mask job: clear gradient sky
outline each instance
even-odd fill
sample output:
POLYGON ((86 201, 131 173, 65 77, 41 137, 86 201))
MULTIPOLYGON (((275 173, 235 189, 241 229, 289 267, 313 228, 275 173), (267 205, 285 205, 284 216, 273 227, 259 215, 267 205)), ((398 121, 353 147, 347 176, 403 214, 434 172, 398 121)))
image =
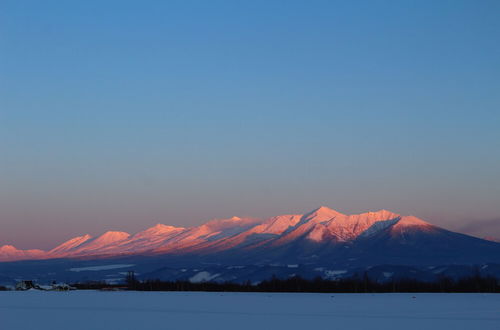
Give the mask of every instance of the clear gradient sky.
POLYGON ((0 245, 13 244, 19 248, 49 248, 78 234, 99 234, 110 229, 136 232, 157 223, 187 226, 234 215, 264 217, 287 213, 302 213, 324 204, 348 214, 381 209, 415 215, 435 224, 481 236, 500 236, 500 1, 40 1, 4 0, 0 2, 0 245))

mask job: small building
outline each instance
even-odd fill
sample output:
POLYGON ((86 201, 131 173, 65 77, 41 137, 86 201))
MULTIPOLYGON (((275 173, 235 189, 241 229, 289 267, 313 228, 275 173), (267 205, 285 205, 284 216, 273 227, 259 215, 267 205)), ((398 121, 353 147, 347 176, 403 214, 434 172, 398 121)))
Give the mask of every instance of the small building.
POLYGON ((18 282, 15 289, 19 291, 23 291, 31 289, 40 289, 40 287, 31 280, 24 280, 19 282, 18 282))
POLYGON ((25 280, 18 282, 15 289, 19 291, 23 291, 31 289, 34 289, 44 291, 65 291, 76 290, 76 288, 69 285, 65 283, 58 283, 54 282, 50 285, 40 285, 31 280, 25 280))
POLYGON ((65 291, 76 290, 76 288, 69 285, 65 283, 53 283, 51 289, 48 290, 55 291, 65 291))

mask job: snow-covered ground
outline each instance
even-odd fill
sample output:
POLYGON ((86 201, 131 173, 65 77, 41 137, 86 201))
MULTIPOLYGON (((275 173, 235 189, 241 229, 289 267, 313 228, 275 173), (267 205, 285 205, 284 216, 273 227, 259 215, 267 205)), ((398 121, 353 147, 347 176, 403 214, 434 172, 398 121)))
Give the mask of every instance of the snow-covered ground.
POLYGON ((239 329, 287 329, 400 329, 404 330, 417 329, 500 329, 500 295, 495 294, 302 294, 167 292, 101 292, 93 291, 49 292, 30 291, 26 292, 0 292, 0 330, 33 329, 41 330, 80 329, 131 329, 135 330, 188 329, 239 329))

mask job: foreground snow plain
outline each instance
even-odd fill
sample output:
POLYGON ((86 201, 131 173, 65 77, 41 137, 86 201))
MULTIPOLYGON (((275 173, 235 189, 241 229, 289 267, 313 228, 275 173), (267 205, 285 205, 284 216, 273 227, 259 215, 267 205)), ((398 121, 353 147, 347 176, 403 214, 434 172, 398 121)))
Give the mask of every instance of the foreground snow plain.
POLYGON ((34 291, 18 292, 0 292, 0 330, 35 329, 39 330, 82 329, 132 329, 137 330, 156 329, 218 329, 288 329, 427 329, 500 329, 500 294, 413 294, 409 293, 387 294, 334 294, 282 293, 216 293, 194 292, 106 292, 92 291, 48 292, 34 291))

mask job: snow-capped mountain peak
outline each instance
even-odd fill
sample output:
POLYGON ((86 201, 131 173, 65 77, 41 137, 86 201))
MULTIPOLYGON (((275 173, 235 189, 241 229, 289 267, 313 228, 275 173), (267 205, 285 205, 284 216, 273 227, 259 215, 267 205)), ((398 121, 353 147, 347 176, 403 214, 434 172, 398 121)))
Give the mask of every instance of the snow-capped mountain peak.
MULTIPOLYGON (((323 206, 302 215, 298 214, 276 216, 263 221, 255 218, 235 217, 212 220, 198 226, 187 228, 158 224, 133 235, 119 231, 109 231, 97 237, 86 235, 75 237, 47 252, 39 250, 19 250, 9 245, 0 248, 0 260, 11 260, 85 257, 92 256, 109 257, 130 254, 208 254, 223 251, 258 251, 262 256, 277 248, 281 251, 294 251, 292 255, 300 254, 304 247, 317 249, 323 253, 343 244, 352 245, 389 239, 406 244, 412 239, 423 237, 427 239, 436 240, 440 233, 448 232, 413 216, 404 216, 385 210, 351 215, 347 215, 327 207, 323 206)), ((443 238, 448 240, 453 233, 443 238)))
POLYGON ((432 226, 432 225, 425 221, 418 218, 414 216, 404 216, 398 221, 398 225, 403 226, 432 226))
POLYGON ((29 250, 21 250, 11 245, 5 245, 0 247, 0 261, 20 260, 29 259, 37 259, 42 257, 45 253, 44 251, 35 249, 29 250))
POLYGON ((0 252, 6 252, 6 253, 19 251, 18 249, 11 245, 5 245, 0 247, 0 252))
POLYGON ((128 238, 131 235, 129 233, 117 231, 108 231, 103 234, 95 239, 92 243, 102 245, 106 245, 115 242, 123 240, 128 238))
POLYGON ((147 234, 159 235, 163 234, 170 233, 173 231, 183 230, 186 229, 182 227, 178 227, 167 225, 162 224, 158 224, 140 233, 144 234, 149 233, 147 234))
POLYGON ((325 206, 321 206, 308 213, 306 213, 303 217, 303 221, 300 222, 304 222, 312 221, 316 222, 321 222, 325 221, 330 220, 339 216, 345 216, 345 215, 335 210, 325 206))
POLYGON ((56 255, 64 254, 72 250, 77 248, 77 247, 93 238, 91 235, 86 234, 86 235, 75 237, 61 244, 48 252, 51 255, 58 256, 56 255))

